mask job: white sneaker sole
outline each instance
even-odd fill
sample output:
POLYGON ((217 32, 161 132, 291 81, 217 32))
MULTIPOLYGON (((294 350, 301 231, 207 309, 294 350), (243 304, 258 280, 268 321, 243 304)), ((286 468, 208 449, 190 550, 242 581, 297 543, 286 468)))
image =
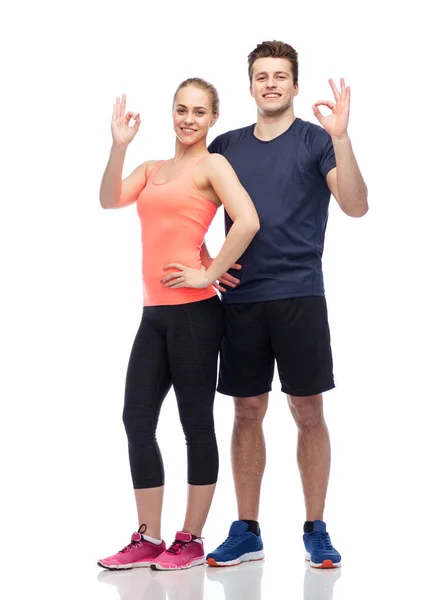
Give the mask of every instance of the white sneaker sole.
POLYGON ((97 562, 97 565, 105 569, 113 571, 130 569, 137 568, 150 568, 150 567, 152 563, 150 562, 140 562, 132 563, 117 565, 107 565, 100 561, 97 562))
POLYGON ((264 554, 263 550, 259 551, 246 553, 236 559, 232 560, 233 561, 218 562, 213 558, 209 558, 206 563, 210 566, 220 566, 220 567, 237 565, 243 562, 251 561, 260 560, 264 559, 264 554))
POLYGON ((151 563, 151 568, 154 570, 164 571, 177 570, 183 570, 191 568, 197 566, 205 564, 205 558, 203 557, 204 558, 197 559, 188 564, 184 566, 174 567, 164 567, 157 563, 151 563))

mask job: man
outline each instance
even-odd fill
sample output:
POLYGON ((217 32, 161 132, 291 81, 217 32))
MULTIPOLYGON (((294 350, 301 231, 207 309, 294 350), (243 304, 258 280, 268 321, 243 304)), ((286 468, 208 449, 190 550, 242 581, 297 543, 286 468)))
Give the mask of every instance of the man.
MULTIPOLYGON (((260 230, 240 260, 241 268, 233 278, 231 272, 220 279, 226 316, 226 332, 222 347, 218 392, 235 397, 235 418, 232 441, 232 463, 238 507, 238 520, 232 523, 227 540, 206 558, 209 565, 226 566, 263 558, 263 547, 258 518, 261 485, 265 464, 265 446, 262 425, 266 411, 276 361, 283 392, 287 394, 289 407, 298 428, 298 461, 305 499, 306 517, 303 536, 307 558, 314 567, 339 567, 342 558, 332 545, 323 517, 330 467, 330 441, 323 413, 322 393, 334 387, 332 356, 322 270, 322 255, 331 192, 346 215, 362 217, 368 210, 367 189, 357 164, 347 131, 350 105, 350 90, 341 79, 341 91, 329 80, 336 102, 322 101, 315 103, 313 111, 321 126, 304 121, 294 116, 293 101, 299 90, 297 52, 284 42, 263 42, 248 57, 251 93, 258 106, 257 124, 223 134, 214 140, 208 150, 225 155, 254 202, 260 218, 260 230), (328 116, 322 116, 319 106, 326 106, 333 112, 328 116)), ((233 224, 226 214, 226 230, 233 224)))

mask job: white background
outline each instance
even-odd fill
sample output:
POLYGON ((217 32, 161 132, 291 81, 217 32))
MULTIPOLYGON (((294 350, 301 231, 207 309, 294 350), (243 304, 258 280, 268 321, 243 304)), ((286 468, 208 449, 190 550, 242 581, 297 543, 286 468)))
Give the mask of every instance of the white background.
MULTIPOLYGON (((170 104, 176 87, 186 77, 201 76, 218 86, 222 114, 210 137, 255 121, 255 106, 248 93, 247 54, 262 40, 284 39, 298 50, 300 93, 295 102, 295 115, 313 121, 312 102, 332 95, 326 79, 344 77, 353 90, 349 133, 369 190, 370 212, 362 219, 349 219, 331 202, 324 265, 337 388, 326 395, 326 413, 333 445, 333 466, 326 517, 334 544, 343 553, 344 567, 334 593, 335 599, 416 597, 439 592, 433 575, 439 559, 439 348, 440 332, 438 231, 440 214, 439 160, 440 130, 438 103, 440 53, 434 9, 430 2, 267 2, 19 2, 1 11, 2 70, 1 309, 1 345, 2 567, 9 573, 2 585, 6 597, 119 598, 163 598, 198 599, 299 598, 330 599, 324 578, 319 592, 307 587, 301 538, 304 510, 295 454, 296 429, 276 380, 266 421, 268 460, 262 499, 261 520, 267 556, 264 565, 261 592, 239 589, 231 579, 228 593, 208 578, 196 582, 199 592, 188 592, 185 583, 148 592, 148 572, 113 588, 96 581, 96 559, 114 552, 127 543, 137 523, 121 416, 126 365, 142 311, 140 232, 135 208, 105 212, 99 206, 98 189, 111 145, 110 120, 115 96, 127 93, 128 109, 141 112, 142 126, 127 155, 125 175, 144 160, 173 157, 174 145, 170 104)), ((159 439, 167 472, 163 535, 168 543, 182 524, 185 506, 186 454, 173 394, 168 396, 160 418, 159 439)), ((221 462, 219 485, 205 531, 207 552, 222 542, 236 513, 229 461, 232 400, 219 394, 216 401, 216 420, 221 462)), ((220 210, 207 240, 214 254, 224 239, 220 210)))

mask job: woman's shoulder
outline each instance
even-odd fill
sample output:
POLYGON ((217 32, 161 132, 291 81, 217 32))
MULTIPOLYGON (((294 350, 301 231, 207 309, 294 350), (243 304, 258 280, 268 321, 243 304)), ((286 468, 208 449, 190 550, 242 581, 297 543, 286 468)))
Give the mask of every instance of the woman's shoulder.
POLYGON ((203 157, 203 158, 200 162, 201 166, 204 166, 209 169, 222 169, 230 164, 226 158, 222 155, 217 153, 210 153, 203 157))
POLYGON ((233 169, 226 158, 220 154, 215 153, 211 153, 206 155, 198 162, 194 173, 196 177, 200 177, 209 182, 215 179, 229 176, 229 172, 233 169))
POLYGON ((146 179, 147 180, 155 166, 157 166, 167 161, 165 160, 150 160, 143 163, 145 171, 145 175, 146 179))

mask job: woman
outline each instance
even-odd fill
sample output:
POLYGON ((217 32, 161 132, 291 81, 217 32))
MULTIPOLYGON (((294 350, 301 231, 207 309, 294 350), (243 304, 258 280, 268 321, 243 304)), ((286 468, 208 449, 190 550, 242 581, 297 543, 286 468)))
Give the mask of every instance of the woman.
POLYGON ((217 373, 217 361, 223 330, 222 306, 213 286, 217 280, 225 283, 224 274, 242 254, 259 228, 258 216, 250 198, 227 161, 220 155, 208 153, 206 145, 207 133, 218 119, 219 101, 215 87, 201 79, 188 79, 179 86, 173 101, 173 122, 176 139, 175 157, 167 161, 152 161, 142 164, 125 180, 121 181, 125 152, 140 127, 140 116, 131 112, 125 113, 125 95, 114 104, 112 124, 113 145, 100 190, 100 203, 105 208, 119 208, 136 202, 142 230, 144 302, 142 321, 133 346, 128 368, 123 419, 128 438, 130 463, 140 527, 132 536, 131 543, 118 553, 98 562, 103 568, 116 569, 149 566, 159 569, 181 569, 203 564, 205 556, 201 535, 213 497, 218 471, 218 454, 213 421, 213 410, 217 373), (172 384, 177 398, 179 413, 187 444, 188 476, 188 502, 184 524, 168 550, 161 538, 161 515, 164 486, 163 464, 156 439, 156 429, 161 405, 172 384), (217 257, 204 268, 200 251, 205 235, 217 209, 222 203, 234 223, 217 257))

